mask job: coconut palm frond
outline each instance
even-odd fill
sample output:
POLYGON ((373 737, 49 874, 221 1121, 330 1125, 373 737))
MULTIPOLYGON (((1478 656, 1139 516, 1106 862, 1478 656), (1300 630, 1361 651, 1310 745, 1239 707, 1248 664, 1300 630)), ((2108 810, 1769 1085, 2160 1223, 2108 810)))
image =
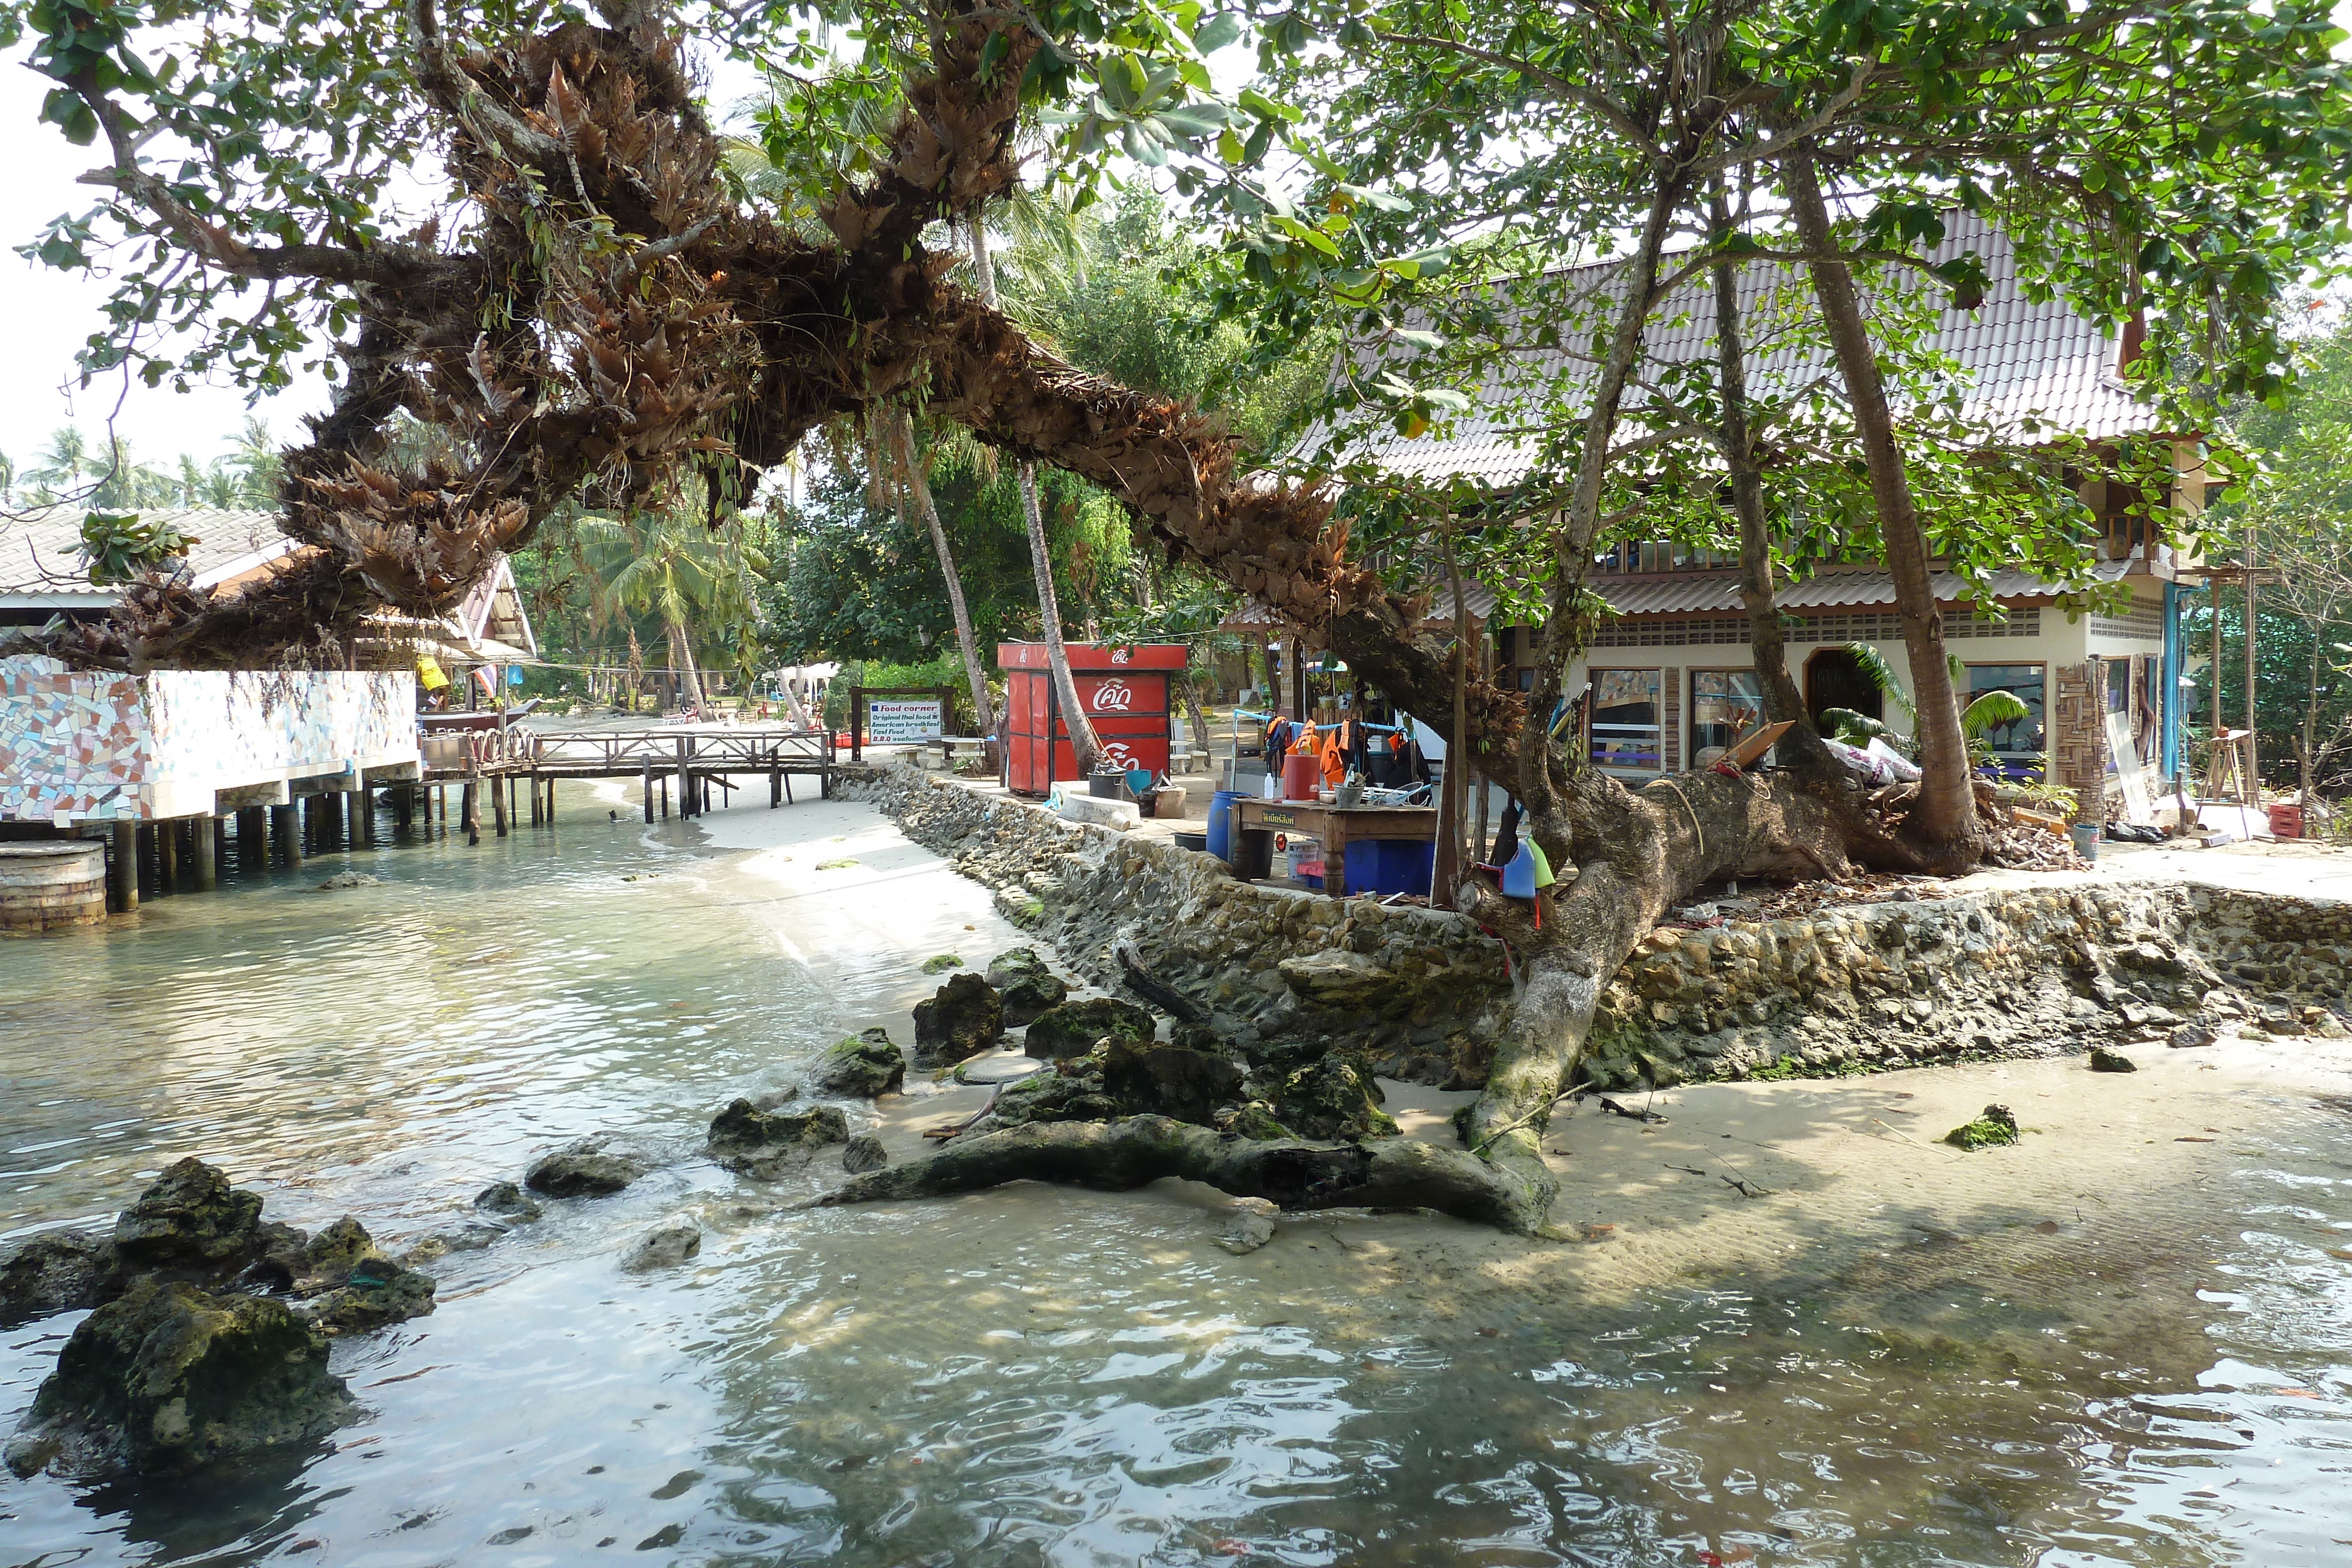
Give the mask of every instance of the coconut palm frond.
POLYGON ((1857 666, 1886 699, 1895 704, 1904 713, 1916 718, 1917 708, 1905 690, 1900 678, 1890 661, 1874 646, 1866 643, 1853 642, 1844 645, 1857 666))
POLYGON ((1964 736, 1972 740, 1983 737, 1994 728, 2030 718, 2031 711, 2023 701, 2009 691, 1998 689, 1980 694, 1962 712, 1960 722, 1964 736))
POLYGON ((1848 746, 1866 747, 1872 739, 1889 737, 1895 732, 1880 720, 1849 708, 1832 706, 1822 710, 1821 719, 1832 729, 1832 737, 1848 746))

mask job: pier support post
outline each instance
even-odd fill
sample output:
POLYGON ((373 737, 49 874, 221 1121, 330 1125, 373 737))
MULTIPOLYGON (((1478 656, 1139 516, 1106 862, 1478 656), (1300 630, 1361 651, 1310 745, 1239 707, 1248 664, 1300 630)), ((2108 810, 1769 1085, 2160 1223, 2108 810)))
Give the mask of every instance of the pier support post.
POLYGON ((535 830, 542 825, 542 819, 540 780, 535 772, 530 779, 530 826, 535 830))
POLYGON ((509 832, 508 796, 505 780, 493 777, 487 780, 492 806, 495 833, 499 837, 507 837, 509 832))
POLYGON ((156 896, 161 887, 157 825, 150 821, 136 824, 136 874, 139 894, 142 898, 156 896))
POLYGON ((236 852, 240 868, 248 873, 267 869, 268 862, 268 809, 262 807, 250 807, 239 810, 236 814, 236 852))
POLYGON ((770 808, 774 809, 782 803, 782 774, 781 769, 772 769, 770 774, 771 792, 770 808))
POLYGON ((478 845, 480 835, 478 779, 470 776, 464 780, 461 792, 460 808, 461 820, 468 845, 478 845))
POLYGON ((302 858, 300 825, 298 804, 290 803, 268 807, 278 860, 289 868, 298 865, 302 858))
POLYGON ((395 788, 393 794, 396 834, 405 839, 412 832, 415 800, 418 789, 415 786, 404 785, 395 788))
POLYGON ((551 829, 556 823, 556 776, 549 775, 545 781, 544 821, 551 829))
POLYGON ((353 848, 373 848, 377 841, 373 789, 363 784, 347 795, 347 808, 352 820, 353 848))
POLYGON ((211 818, 212 831, 214 876, 215 883, 231 868, 230 834, 228 831, 233 824, 233 818, 224 814, 211 818))
POLYGON ((644 820, 648 826, 655 821, 656 805, 655 778, 652 768, 648 764, 642 771, 642 801, 644 820))
POLYGON ((218 847, 217 820, 209 815, 194 818, 191 825, 191 834, 194 841, 192 859, 195 887, 201 891, 211 891, 217 887, 218 873, 217 858, 218 847))
POLYGON ((116 913, 134 913, 139 903, 138 847, 138 824, 133 821, 117 820, 111 825, 107 867, 110 908, 116 913))

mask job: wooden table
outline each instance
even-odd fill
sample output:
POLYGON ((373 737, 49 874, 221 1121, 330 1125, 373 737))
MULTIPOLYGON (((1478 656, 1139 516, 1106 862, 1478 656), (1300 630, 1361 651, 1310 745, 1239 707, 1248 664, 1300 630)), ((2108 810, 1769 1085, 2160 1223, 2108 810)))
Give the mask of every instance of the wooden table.
POLYGON ((1316 803, 1244 799, 1236 803, 1234 871, 1244 880, 1258 880, 1270 876, 1273 836, 1277 832, 1300 834, 1316 839, 1323 847, 1324 891, 1334 896, 1346 896, 1346 847, 1349 842, 1382 840, 1428 841, 1436 836, 1438 812, 1433 807, 1338 807, 1316 803))

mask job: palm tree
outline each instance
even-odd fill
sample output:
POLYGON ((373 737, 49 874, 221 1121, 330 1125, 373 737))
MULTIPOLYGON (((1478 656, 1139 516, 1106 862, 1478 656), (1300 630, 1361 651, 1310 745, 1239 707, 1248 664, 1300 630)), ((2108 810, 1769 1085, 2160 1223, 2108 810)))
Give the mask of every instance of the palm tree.
POLYGON ((264 420, 249 413, 222 462, 236 477, 237 504, 255 509, 274 511, 279 507, 282 459, 279 448, 264 420))
POLYGON ((940 562, 956 628, 979 734, 992 737, 996 729, 987 683, 961 579, 930 490, 926 465, 917 452, 911 415, 898 410, 892 422, 893 455, 902 494, 912 498, 927 528, 940 562))
POLYGON ((4 453, 0 453, 0 504, 13 499, 13 495, 17 476, 15 462, 4 453))
POLYGON ((751 582, 766 564, 762 552, 741 538, 740 530, 715 531, 702 525, 696 508, 676 505, 617 517, 582 517, 577 528, 583 554, 593 576, 592 612, 605 625, 634 613, 651 614, 662 627, 685 704, 698 708, 705 700, 690 629, 698 622, 721 631, 720 639, 749 651, 757 613, 751 582))
MULTIPOLYGON (((1025 459, 1017 465, 1017 476, 1038 598, 1050 675, 1057 704, 1066 722, 1080 774, 1091 775, 1101 757, 1101 747, 1083 709, 1069 666, 1035 479, 1035 463, 1025 459)), ((970 250, 982 301, 992 310, 1000 306, 983 218, 976 208, 969 220, 970 250)))
POLYGON ((91 467, 91 455, 87 437, 75 426, 68 425, 54 431, 47 444, 36 455, 36 464, 23 477, 36 486, 43 499, 55 500, 61 495, 79 490, 91 467))

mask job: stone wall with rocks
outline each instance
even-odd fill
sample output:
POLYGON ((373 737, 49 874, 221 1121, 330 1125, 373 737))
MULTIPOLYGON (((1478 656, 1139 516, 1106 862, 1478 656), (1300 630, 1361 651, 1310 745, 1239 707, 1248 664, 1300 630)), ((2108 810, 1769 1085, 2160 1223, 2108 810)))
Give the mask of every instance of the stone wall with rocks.
MULTIPOLYGON (((1603 1087, 1723 1078, 1816 1075, 1981 1057, 2051 1055, 2232 1022, 2280 1033, 2337 1032, 2352 969, 2352 906, 2178 884, 2112 883, 1995 889, 1835 905, 1796 918, 1653 930, 1603 994, 1586 1071, 1603 1087)), ((876 769, 850 779, 842 793, 881 806, 914 838, 994 891, 999 908, 1097 984, 1119 987, 1116 944, 1129 940, 1155 975, 1210 1011, 1214 1028, 1243 1044, 1279 1037, 1321 1041, 1391 1075, 1468 1088, 1482 1083, 1513 995, 1500 945, 1458 915, 1244 884, 1211 856, 1155 840, 1063 821, 1034 804, 982 793, 909 768, 876 769)))

